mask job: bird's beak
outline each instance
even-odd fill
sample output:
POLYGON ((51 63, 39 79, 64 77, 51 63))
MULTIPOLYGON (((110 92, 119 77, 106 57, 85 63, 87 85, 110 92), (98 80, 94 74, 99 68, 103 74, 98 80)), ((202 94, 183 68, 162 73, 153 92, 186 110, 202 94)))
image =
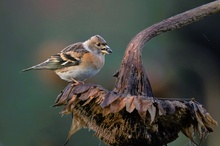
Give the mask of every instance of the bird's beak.
POLYGON ((112 52, 111 48, 107 45, 103 48, 102 48, 101 52, 104 54, 108 54, 112 53, 112 52))

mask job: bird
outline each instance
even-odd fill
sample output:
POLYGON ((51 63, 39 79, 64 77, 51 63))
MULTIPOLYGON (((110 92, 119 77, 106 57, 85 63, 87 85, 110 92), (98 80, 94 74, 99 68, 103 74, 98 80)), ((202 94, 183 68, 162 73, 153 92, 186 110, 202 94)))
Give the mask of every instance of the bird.
POLYGON ((99 35, 94 35, 87 40, 83 42, 80 42, 72 44, 66 47, 58 53, 49 57, 47 60, 41 63, 28 68, 22 70, 22 72, 25 72, 31 70, 51 70, 55 72, 60 78, 68 82, 72 82, 73 84, 77 84, 82 83, 87 79, 97 74, 103 66, 105 62, 105 55, 108 54, 112 53, 112 52, 111 48, 107 45, 107 43, 104 38, 103 38, 99 35))

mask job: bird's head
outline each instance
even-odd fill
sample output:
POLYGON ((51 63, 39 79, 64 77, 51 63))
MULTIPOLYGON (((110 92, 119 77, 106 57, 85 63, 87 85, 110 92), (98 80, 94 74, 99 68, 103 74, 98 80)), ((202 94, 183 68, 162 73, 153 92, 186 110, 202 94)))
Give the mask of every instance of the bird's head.
POLYGON ((102 53, 103 54, 108 54, 112 53, 112 52, 111 48, 107 45, 106 41, 99 35, 94 35, 96 36, 93 36, 82 44, 85 44, 83 45, 88 47, 86 48, 92 51, 97 53, 98 54, 102 53))

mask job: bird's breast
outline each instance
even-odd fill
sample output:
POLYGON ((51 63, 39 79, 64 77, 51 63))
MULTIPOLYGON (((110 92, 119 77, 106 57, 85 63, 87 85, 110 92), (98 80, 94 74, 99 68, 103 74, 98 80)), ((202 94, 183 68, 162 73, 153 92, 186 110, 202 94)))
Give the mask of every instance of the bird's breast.
POLYGON ((99 70, 102 68, 105 62, 105 56, 102 54, 97 55, 90 53, 88 53, 84 55, 81 62, 83 67, 88 68, 86 67, 91 68, 93 68, 99 70))

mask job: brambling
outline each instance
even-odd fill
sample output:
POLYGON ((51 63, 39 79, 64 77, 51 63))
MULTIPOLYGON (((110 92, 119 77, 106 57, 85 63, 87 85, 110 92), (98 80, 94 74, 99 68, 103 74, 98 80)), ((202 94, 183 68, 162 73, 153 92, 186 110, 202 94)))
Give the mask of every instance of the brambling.
POLYGON ((101 36, 97 35, 96 35, 91 37, 91 38, 84 42, 79 42, 68 46, 61 51, 61 52, 51 56, 50 58, 43 62, 39 64, 23 70, 21 71, 23 72, 31 70, 53 70, 62 79, 68 82, 72 82, 75 84, 77 84, 95 75, 103 67, 105 60, 105 54, 113 53, 112 52, 112 51, 105 41, 101 36))

